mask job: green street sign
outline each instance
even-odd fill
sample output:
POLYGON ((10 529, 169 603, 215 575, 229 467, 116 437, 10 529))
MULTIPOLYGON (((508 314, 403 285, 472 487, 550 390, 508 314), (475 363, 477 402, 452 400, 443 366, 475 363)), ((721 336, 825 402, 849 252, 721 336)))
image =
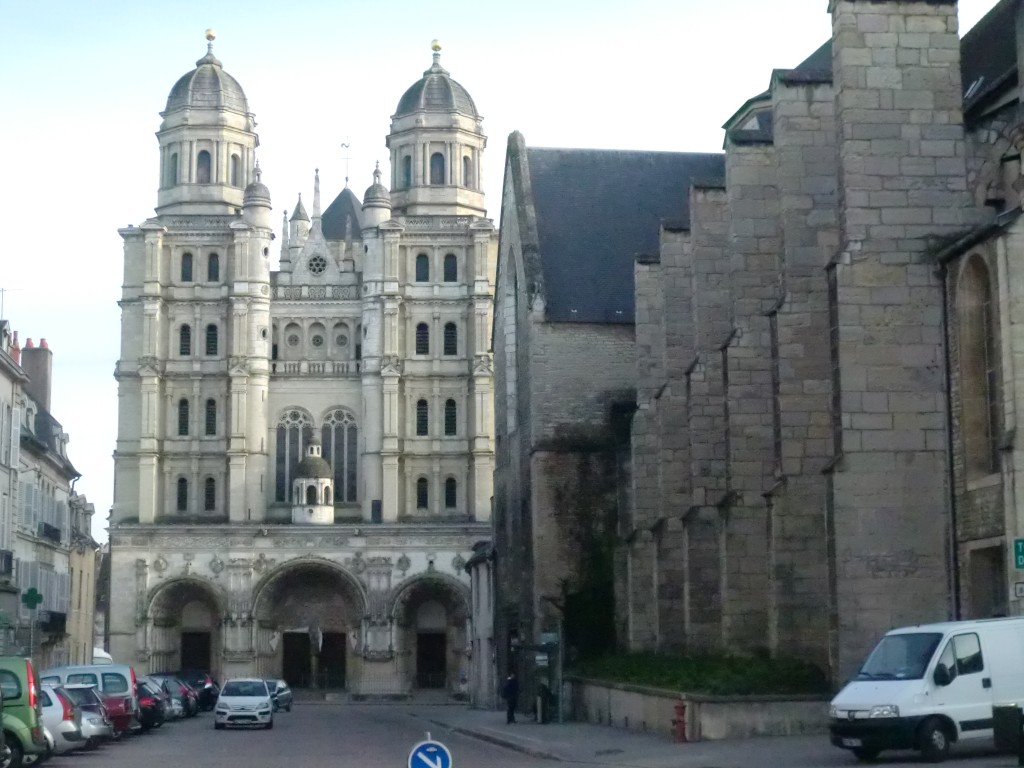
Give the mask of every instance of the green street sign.
POLYGON ((44 600, 42 595, 34 586, 22 594, 21 601, 25 606, 31 610, 33 610, 44 600))

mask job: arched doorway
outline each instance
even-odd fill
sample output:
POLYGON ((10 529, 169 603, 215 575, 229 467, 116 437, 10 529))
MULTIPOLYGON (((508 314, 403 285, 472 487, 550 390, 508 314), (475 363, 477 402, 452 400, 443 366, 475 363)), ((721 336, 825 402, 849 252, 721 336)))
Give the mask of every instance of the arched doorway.
POLYGON ((466 623, 469 615, 469 596, 467 587, 454 579, 437 574, 419 577, 400 587, 394 603, 394 616, 398 645, 404 652, 405 674, 412 687, 420 689, 441 689, 457 692, 468 674, 466 623))
POLYGON ((362 588, 352 575, 332 561, 311 558, 287 564, 268 576, 257 589, 254 600, 254 616, 257 626, 256 642, 260 674, 284 678, 293 688, 345 689, 353 671, 352 647, 358 647, 365 601, 362 588))
POLYGON ((151 600, 149 612, 151 627, 149 640, 150 660, 149 669, 154 672, 187 669, 209 670, 215 677, 220 673, 221 621, 223 614, 223 599, 214 586, 198 578, 181 578, 164 583, 156 591, 151 600))

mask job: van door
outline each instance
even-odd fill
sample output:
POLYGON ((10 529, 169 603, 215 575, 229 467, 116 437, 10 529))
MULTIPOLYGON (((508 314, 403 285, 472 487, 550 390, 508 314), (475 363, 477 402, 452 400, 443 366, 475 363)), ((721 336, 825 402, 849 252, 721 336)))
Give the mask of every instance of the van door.
POLYGON ((940 655, 936 668, 944 667, 950 679, 947 685, 940 685, 936 682, 934 672, 931 682, 938 711, 949 716, 957 725, 962 739, 991 737, 993 723, 991 674, 987 671, 978 634, 971 632, 953 636, 947 642, 940 655))

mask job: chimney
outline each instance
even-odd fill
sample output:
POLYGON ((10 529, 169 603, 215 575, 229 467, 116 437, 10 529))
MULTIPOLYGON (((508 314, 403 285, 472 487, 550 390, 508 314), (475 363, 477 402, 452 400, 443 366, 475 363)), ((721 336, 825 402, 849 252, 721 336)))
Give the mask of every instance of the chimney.
POLYGON ((13 339, 9 351, 9 353, 13 360, 20 365, 21 351, 18 340, 18 331, 13 331, 13 339))
POLYGON ((50 410, 51 390, 52 353, 48 347, 45 339, 41 339, 39 347, 35 347, 30 337, 21 353, 21 366, 30 379, 26 386, 27 393, 43 408, 48 411, 50 410))

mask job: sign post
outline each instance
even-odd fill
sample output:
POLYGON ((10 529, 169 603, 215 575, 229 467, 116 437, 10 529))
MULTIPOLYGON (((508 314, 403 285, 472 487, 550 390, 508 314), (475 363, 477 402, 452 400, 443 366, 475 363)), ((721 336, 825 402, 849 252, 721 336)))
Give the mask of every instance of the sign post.
POLYGON ((30 624, 29 651, 28 656, 34 659, 34 640, 36 617, 36 610, 38 606, 43 600, 43 596, 35 587, 31 587, 22 594, 21 601, 30 610, 30 624))
POLYGON ((408 768, 453 768, 454 765, 451 754, 447 747, 438 741, 431 739, 427 732, 427 740, 420 742, 413 747, 408 758, 408 768))

